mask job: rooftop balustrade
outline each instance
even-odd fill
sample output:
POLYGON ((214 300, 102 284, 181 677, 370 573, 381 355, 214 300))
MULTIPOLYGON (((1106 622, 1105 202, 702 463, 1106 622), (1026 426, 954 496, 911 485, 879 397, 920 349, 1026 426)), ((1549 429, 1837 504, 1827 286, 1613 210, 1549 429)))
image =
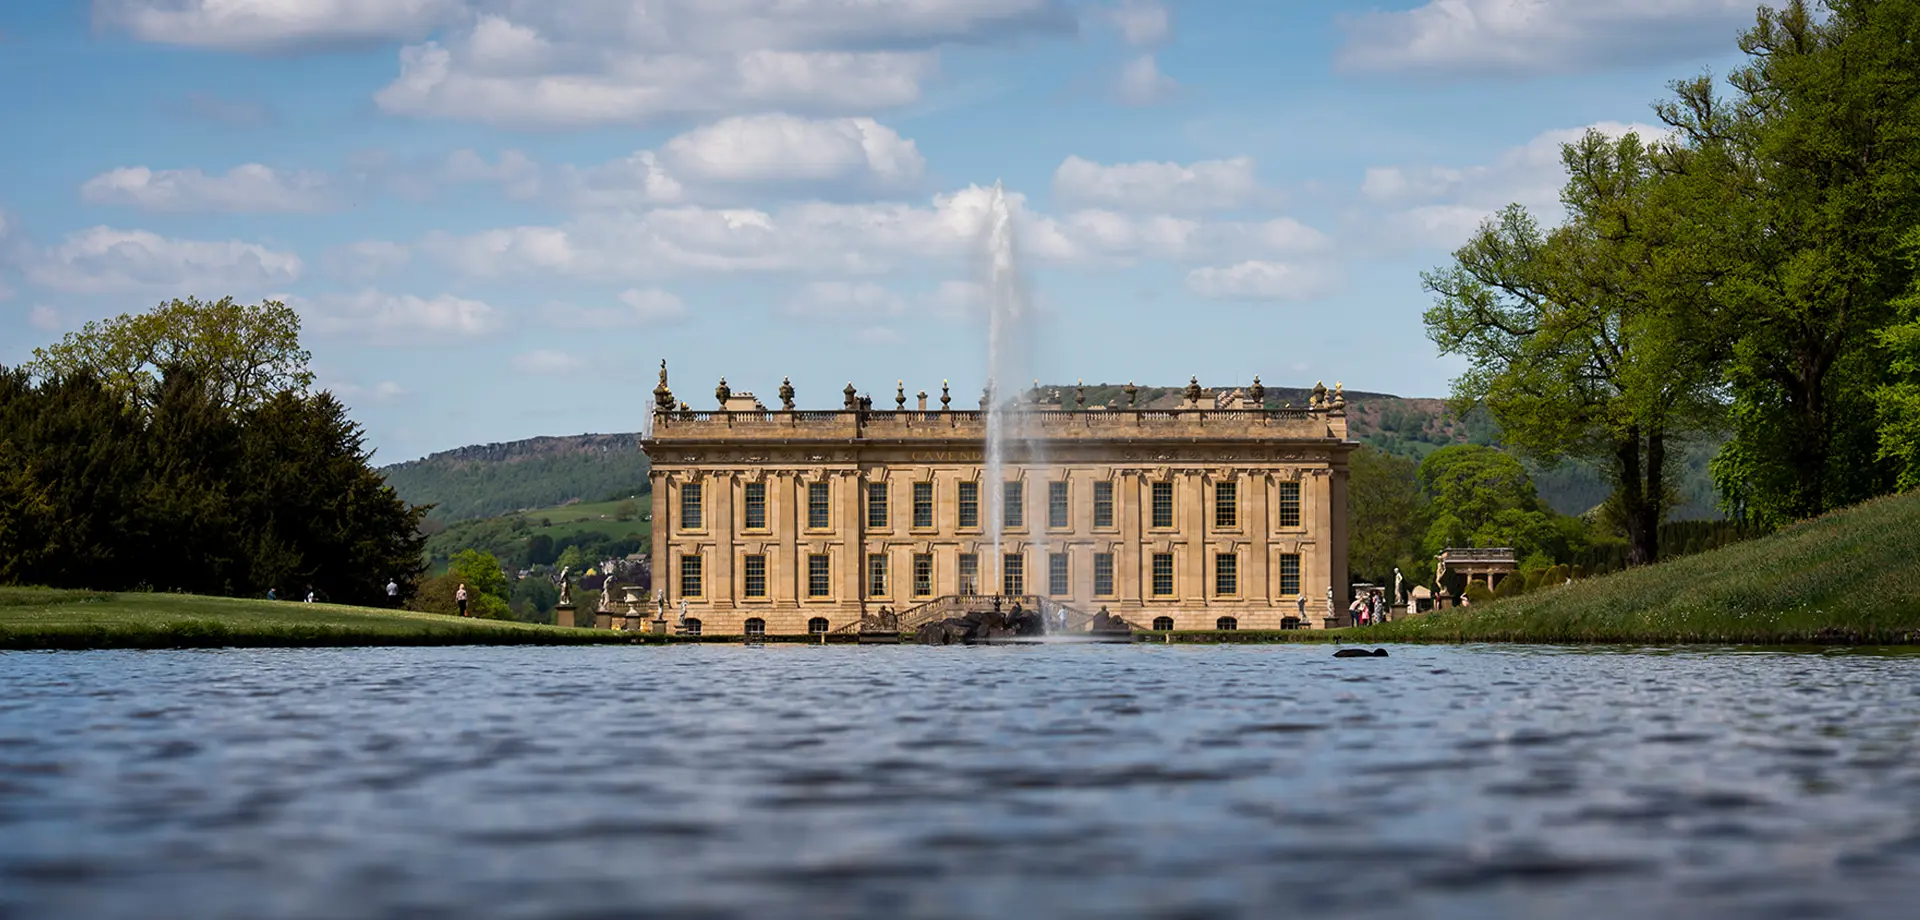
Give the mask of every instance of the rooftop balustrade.
MULTIPOLYGON (((1086 410, 1008 409, 1004 418, 1008 435, 1020 440, 1077 440, 1193 438, 1235 438, 1261 440, 1345 440, 1348 420, 1341 410, 1293 408, 1271 409, 1086 410)), ((985 440, 987 429, 986 413, 978 410, 880 410, 845 409, 825 411, 777 410, 656 411, 650 437, 657 442, 680 440, 828 439, 841 440, 985 440)))

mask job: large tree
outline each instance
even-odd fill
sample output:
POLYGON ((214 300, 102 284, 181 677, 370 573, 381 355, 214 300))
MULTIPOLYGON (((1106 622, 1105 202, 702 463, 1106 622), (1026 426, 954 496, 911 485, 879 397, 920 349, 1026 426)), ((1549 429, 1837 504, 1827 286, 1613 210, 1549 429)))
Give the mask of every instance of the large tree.
POLYGON ((1439 448, 1422 461, 1417 474, 1421 490, 1429 505, 1431 521, 1422 544, 1423 555, 1430 559, 1449 547, 1512 547, 1521 560, 1549 564, 1568 555, 1567 534, 1560 528, 1560 520, 1542 503, 1524 466, 1514 457, 1496 448, 1473 445, 1458 445, 1439 448))
MULTIPOLYGON (((1388 585, 1394 568, 1411 566, 1426 533, 1426 506, 1418 484, 1418 464, 1411 459, 1394 456, 1369 446, 1360 446, 1349 458, 1348 502, 1349 508, 1349 570, 1355 577, 1388 585)), ((1404 573, 1416 579, 1425 574, 1425 564, 1404 573)))
POLYGON ((1717 408, 1713 399, 1718 341, 1714 324, 1713 267, 1690 211, 1700 205, 1696 190, 1668 177, 1663 162, 1679 153, 1648 148, 1635 133, 1616 139, 1592 131, 1562 149, 1568 179, 1562 194, 1567 216, 1562 226, 1545 232, 1523 206, 1512 205, 1484 224, 1447 267, 1422 276, 1437 303, 1425 316, 1429 334, 1443 352, 1466 357, 1469 370, 1454 382, 1453 407, 1459 414, 1483 403, 1501 425, 1505 445, 1546 464, 1573 456, 1610 469, 1634 564, 1650 563, 1658 558, 1658 527, 1673 499, 1666 481, 1674 439, 1708 426, 1717 408))
POLYGON ((1920 0, 1826 0, 1817 5, 1792 0, 1779 9, 1763 8, 1739 43, 1749 62, 1730 76, 1731 93, 1723 97, 1707 76, 1674 84, 1674 97, 1657 108, 1691 150, 1719 153, 1687 163, 1690 177, 1719 184, 1720 224, 1733 230, 1716 258, 1727 271, 1719 283, 1734 344, 1726 375, 1733 397, 1732 439, 1714 465, 1715 477, 1731 509, 1769 523, 1807 516, 1884 491, 1891 483, 1891 465, 1876 459, 1875 414, 1868 397, 1887 375, 1886 356, 1874 353, 1874 333, 1892 319, 1890 304, 1905 281, 1897 240, 1920 216, 1920 0))
POLYGON ((276 300, 248 306, 227 297, 215 302, 173 299, 146 313, 126 314, 104 322, 91 322, 56 344, 36 350, 26 369, 43 380, 86 372, 140 408, 150 408, 159 400, 166 368, 186 372, 206 386, 216 405, 240 410, 257 406, 279 391, 306 389, 315 378, 306 365, 311 355, 299 345, 300 319, 297 313, 276 300))
POLYGON ((1911 257, 1913 283, 1909 293, 1895 302, 1901 321, 1880 331, 1876 337, 1891 359, 1888 370, 1894 379, 1876 392, 1879 415, 1879 459, 1894 464, 1898 488, 1903 490, 1920 488, 1920 230, 1916 230, 1907 237, 1906 245, 1911 257))

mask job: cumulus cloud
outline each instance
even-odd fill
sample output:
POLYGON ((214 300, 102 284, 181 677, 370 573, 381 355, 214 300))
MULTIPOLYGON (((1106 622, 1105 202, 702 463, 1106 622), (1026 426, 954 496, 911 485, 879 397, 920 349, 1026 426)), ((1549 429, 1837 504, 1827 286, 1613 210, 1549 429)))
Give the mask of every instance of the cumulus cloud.
POLYGON ((635 288, 621 291, 616 298, 621 305, 617 307, 583 307, 562 303, 548 304, 543 311, 550 322, 568 328, 606 328, 665 325, 678 322, 686 318, 688 312, 683 300, 670 292, 655 288, 635 288))
POLYGON ((1132 105, 1149 105, 1161 102, 1170 97, 1178 85, 1161 71, 1154 53, 1143 53, 1132 57, 1121 69, 1115 85, 1115 92, 1122 102, 1132 105))
POLYGON ((1053 194, 1061 204, 1110 208, 1118 210, 1175 213, 1234 209, 1269 203, 1272 197, 1260 186, 1254 174, 1254 160, 1249 157, 1194 162, 1186 165, 1169 162, 1142 162, 1105 165, 1071 155, 1054 171, 1053 194))
POLYGON ((1136 46, 1148 46, 1160 44, 1166 39, 1170 31, 1170 18, 1166 9, 1158 0, 1125 0, 1117 6, 1107 10, 1106 15, 1127 43, 1136 46))
POLYGON ((940 45, 1073 29, 1073 12, 1063 0, 932 0, 879 4, 866 0, 737 0, 724 4, 703 0, 657 0, 638 10, 615 3, 573 4, 513 3, 482 13, 441 39, 407 46, 400 53, 400 75, 375 95, 375 103, 391 113, 522 126, 584 125, 651 122, 662 118, 779 110, 853 114, 917 101, 923 83, 937 71, 940 45))
POLYGON ((337 276, 355 279, 366 279, 390 273, 406 265, 412 259, 408 246, 388 241, 364 240, 332 248, 323 257, 323 263, 328 272, 337 276))
POLYGON ((1198 268, 1188 273, 1186 280, 1187 289, 1200 296, 1217 299, 1254 300, 1297 300, 1315 297, 1324 291, 1326 279, 1323 272, 1298 265, 1278 262, 1250 260, 1227 266, 1198 268))
POLYGON ((570 354, 553 350, 540 349, 517 355, 513 360, 513 367, 524 373, 538 375, 562 374, 575 370, 582 366, 581 360, 570 354))
POLYGON ((1749 0, 1431 0, 1412 10, 1369 12, 1345 23, 1346 41, 1336 53, 1336 65, 1348 70, 1479 75, 1483 74, 1559 72, 1688 57, 1731 48, 1733 31, 1752 20, 1755 4, 1749 0))
POLYGON ((661 150, 669 165, 685 175, 707 181, 750 182, 800 180, 823 181, 870 177, 884 185, 909 184, 920 179, 925 163, 913 142, 869 118, 813 120, 782 114, 730 117, 673 138, 661 150))
POLYGON ((463 16, 463 0, 94 0, 93 14, 96 24, 123 29, 140 41, 231 50, 255 51, 416 39, 463 16))
POLYGON ((281 172, 260 164, 252 163, 234 167, 222 175, 209 176, 198 169, 153 170, 143 166, 117 168, 89 179, 81 188, 82 199, 90 203, 124 205, 157 212, 225 212, 229 213, 316 212, 332 207, 337 200, 331 179, 323 173, 301 171, 281 172))
POLYGON ((1632 131, 1648 142, 1668 136, 1667 128, 1639 123, 1602 122, 1589 126, 1548 130, 1521 145, 1500 152, 1490 163, 1453 167, 1428 165, 1367 168, 1360 189, 1363 199, 1385 209, 1387 235, 1395 241, 1418 245, 1455 246, 1465 241, 1487 216, 1511 203, 1522 204, 1545 222, 1558 222, 1561 212, 1558 196, 1566 178, 1561 156, 1562 145, 1579 140, 1590 127, 1616 139, 1632 131))
POLYGON ((329 294, 311 298, 284 298, 302 314, 307 328, 317 336, 353 339, 376 345, 412 344, 435 340, 485 337, 499 331, 505 323, 502 311, 484 302, 445 295, 429 298, 366 289, 352 294, 329 294))
POLYGON ((303 274, 303 264, 298 255, 236 240, 223 241, 178 239, 139 230, 124 230, 99 226, 71 234, 61 244, 24 253, 22 267, 29 280, 42 287, 74 293, 141 293, 159 291, 175 294, 240 292, 279 286, 296 280, 303 274))

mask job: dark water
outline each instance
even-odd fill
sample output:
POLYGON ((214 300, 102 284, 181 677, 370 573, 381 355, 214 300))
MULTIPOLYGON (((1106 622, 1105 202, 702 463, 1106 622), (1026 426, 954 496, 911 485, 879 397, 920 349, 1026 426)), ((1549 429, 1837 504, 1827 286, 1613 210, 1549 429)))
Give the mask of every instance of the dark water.
POLYGON ((1920 658, 1856 653, 1601 652, 1519 648, 1396 647, 1390 659, 1335 660, 1317 647, 821 648, 764 647, 0 653, 0 916, 63 918, 639 917, 1633 917, 1920 917, 1920 658))

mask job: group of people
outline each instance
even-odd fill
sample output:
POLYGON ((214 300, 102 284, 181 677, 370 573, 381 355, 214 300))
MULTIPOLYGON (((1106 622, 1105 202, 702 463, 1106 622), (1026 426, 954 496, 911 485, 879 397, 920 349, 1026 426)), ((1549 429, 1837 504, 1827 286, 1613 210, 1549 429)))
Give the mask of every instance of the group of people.
POLYGON ((1349 608, 1352 623, 1357 626, 1364 626, 1387 622, 1391 610, 1383 593, 1377 590, 1356 596, 1349 608))
MULTIPOLYGON (((395 608, 400 607, 400 587, 396 580, 391 578, 385 587, 385 592, 388 606, 395 608)), ((315 603, 319 601, 319 593, 311 583, 305 587, 304 595, 302 599, 304 603, 315 603)), ((269 587, 266 596, 268 600, 281 600, 276 588, 269 587)), ((466 587, 462 584, 460 594, 460 606, 464 616, 465 604, 464 595, 466 587)))

